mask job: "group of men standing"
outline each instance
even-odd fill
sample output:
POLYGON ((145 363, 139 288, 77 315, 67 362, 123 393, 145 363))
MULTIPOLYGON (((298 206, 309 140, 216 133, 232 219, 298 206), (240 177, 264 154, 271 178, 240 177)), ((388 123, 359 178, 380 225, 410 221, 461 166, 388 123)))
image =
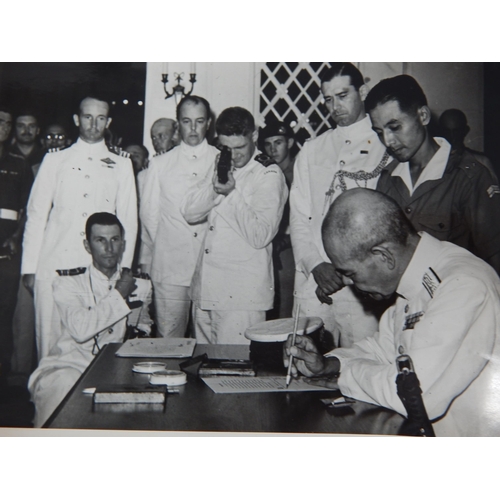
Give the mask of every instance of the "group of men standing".
MULTIPOLYGON (((379 316, 373 300, 395 301, 398 284, 421 241, 409 220, 429 247, 441 251, 434 238, 448 241, 469 250, 500 272, 500 227, 494 223, 500 213, 500 188, 493 172, 468 151, 455 149, 444 139, 434 138, 427 132, 431 114, 423 91, 413 78, 405 75, 381 81, 370 92, 359 70, 351 63, 335 63, 323 74, 321 89, 326 107, 337 127, 304 144, 297 158, 292 158, 293 132, 285 123, 270 124, 260 132, 265 156, 257 147, 259 133, 252 113, 241 107, 226 108, 216 119, 217 148, 206 141, 213 115, 205 98, 189 95, 177 105, 177 121, 157 121, 151 132, 157 153, 149 163, 136 180, 129 155, 106 147, 103 136, 111 121, 107 102, 90 96, 82 101, 74 120, 80 135, 74 146, 45 156, 28 200, 22 266, 23 284, 34 293, 39 364, 28 385, 37 408, 36 425, 42 424, 104 343, 124 339, 127 321, 141 331, 151 330, 146 311, 153 291, 157 335, 165 337, 182 337, 193 334, 200 343, 246 344, 245 329, 266 319, 266 311, 273 309, 277 286, 293 281, 294 301, 304 316, 320 316, 340 348, 326 363, 306 342, 286 347, 298 359, 293 374, 335 376, 345 393, 363 400, 363 390, 370 391, 365 379, 342 384, 341 364, 346 366, 351 352, 360 359, 359 346, 379 330, 379 316), (383 282, 391 272, 390 284, 381 291, 367 287, 366 269, 350 265, 357 261, 366 263, 368 253, 373 276, 383 282), (217 165, 222 147, 231 152, 231 166, 226 183, 218 178, 217 165), (129 271, 135 254, 141 271, 150 275, 134 275, 129 271), (391 216, 400 234, 384 230, 391 216), (354 189, 352 198, 359 201, 361 209, 343 193, 354 189), (362 194, 376 189, 382 193, 364 199, 362 194), (179 135, 180 144, 172 149, 174 133, 179 135), (273 264, 283 265, 280 275, 273 272, 273 264), (135 246, 139 224, 141 245, 135 246), (393 242, 389 251, 383 244, 387 239, 393 242)), ((384 360, 412 350, 411 342, 401 340, 399 332, 384 328, 384 360)), ((441 282, 438 269, 422 278, 432 299, 441 282)), ((440 362, 439 354, 430 365, 417 356, 417 367, 428 381, 437 381, 429 372, 440 362)), ((366 400, 402 411, 398 405, 379 398, 375 389, 366 400)), ((477 363, 457 391, 466 388, 484 367, 477 363)), ((410 324, 407 314, 403 329, 414 328, 429 306, 425 303, 410 324)), ((24 206, 21 194, 19 206, 2 208, 1 220, 24 206)), ((484 280, 483 261, 477 261, 470 268, 484 280)), ((498 293, 497 275, 493 275, 487 294, 498 293)), ((280 289, 280 299, 285 300, 288 285, 280 289)), ((467 354, 457 341, 459 356, 467 354)), ((490 336, 481 344, 491 348, 490 336)), ((440 286, 446 296, 450 287, 440 286)), ((291 315, 291 301, 285 314, 291 315)))

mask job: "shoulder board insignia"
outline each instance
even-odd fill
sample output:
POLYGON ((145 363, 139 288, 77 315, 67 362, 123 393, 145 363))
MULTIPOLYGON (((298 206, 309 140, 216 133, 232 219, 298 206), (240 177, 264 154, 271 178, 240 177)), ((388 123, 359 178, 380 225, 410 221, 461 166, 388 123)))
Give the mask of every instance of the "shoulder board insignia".
POLYGON ((62 148, 49 148, 47 151, 47 153, 53 153, 58 152, 62 150, 62 148))
POLYGON ((169 151, 160 151, 153 155, 153 158, 156 157, 166 154, 169 151))
POLYGON ((117 156, 121 156, 125 158, 130 158, 130 154, 122 149, 121 147, 111 145, 107 145, 108 150, 112 153, 116 154, 117 156))
POLYGON ((134 278, 144 279, 145 280, 149 280, 151 279, 148 273, 142 272, 134 272, 133 275, 134 278))
POLYGON ((85 273, 86 269, 86 267, 81 267, 72 269, 64 270, 59 270, 55 271, 57 272, 59 276, 72 276, 79 275, 85 273))
POLYGON ((500 187, 497 185, 491 185, 487 190, 488 195, 491 199, 495 194, 500 194, 500 187))
POLYGON ((260 154, 255 157, 255 159, 256 161, 262 164, 266 168, 272 165, 276 165, 275 161, 266 155, 264 154, 260 154))

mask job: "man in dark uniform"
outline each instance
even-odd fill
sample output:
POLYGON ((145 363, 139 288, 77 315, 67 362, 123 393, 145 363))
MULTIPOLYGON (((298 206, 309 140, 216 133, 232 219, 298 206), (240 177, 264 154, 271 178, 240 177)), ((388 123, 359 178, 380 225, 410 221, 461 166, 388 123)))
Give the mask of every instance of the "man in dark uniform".
POLYGON ((449 241, 467 249, 487 262, 499 273, 500 269, 500 191, 497 178, 468 151, 453 151, 447 140, 430 136, 427 126, 432 118, 426 98, 419 84, 410 75, 402 75, 383 80, 370 91, 365 102, 374 130, 395 160, 382 173, 376 188, 396 200, 418 231, 425 231, 440 240, 449 241))
MULTIPOLYGON (((289 222, 290 212, 289 202, 287 200, 278 232, 273 241, 273 260, 275 279, 275 295, 274 308, 266 314, 268 319, 292 317, 294 280, 295 276, 295 265, 291 243, 289 222)), ((284 173, 288 189, 290 190, 293 180, 293 171, 295 158, 292 154, 292 149, 295 143, 293 130, 289 125, 283 122, 276 122, 268 125, 260 132, 259 136, 266 154, 274 160, 284 173)))
POLYGON ((20 275, 20 242, 23 227, 20 222, 24 211, 33 179, 31 170, 26 167, 22 156, 11 151, 7 151, 6 144, 12 128, 12 113, 4 106, 0 104, 0 279, 1 283, 0 290, 0 379, 3 383, 10 370, 10 360, 13 348, 12 329, 12 320, 15 307, 20 275))
POLYGON ((14 128, 15 141, 11 148, 12 152, 21 156, 25 159, 26 163, 30 169, 35 165, 39 165, 42 160, 44 153, 44 151, 38 143, 36 138, 39 136, 40 130, 37 118, 31 110, 24 110, 19 114, 15 120, 15 130, 14 128))

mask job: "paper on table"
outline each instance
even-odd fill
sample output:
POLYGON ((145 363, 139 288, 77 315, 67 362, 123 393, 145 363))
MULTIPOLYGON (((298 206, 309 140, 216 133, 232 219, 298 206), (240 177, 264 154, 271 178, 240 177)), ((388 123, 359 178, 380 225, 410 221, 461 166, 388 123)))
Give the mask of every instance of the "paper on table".
POLYGON ((290 392, 313 391, 329 391, 332 390, 325 387, 320 387, 309 384, 302 379, 293 379, 287 389, 286 384, 286 377, 282 376, 270 377, 248 377, 228 376, 226 377, 209 377, 201 379, 216 393, 248 393, 271 392, 290 392))

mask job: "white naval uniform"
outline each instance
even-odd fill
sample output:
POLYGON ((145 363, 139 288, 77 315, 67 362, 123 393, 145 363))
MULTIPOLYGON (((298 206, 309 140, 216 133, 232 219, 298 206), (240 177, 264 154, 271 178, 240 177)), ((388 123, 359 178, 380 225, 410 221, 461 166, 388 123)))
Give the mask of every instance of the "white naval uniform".
POLYGON ((424 405, 431 420, 440 419, 432 425, 437 436, 500 436, 500 391, 498 387, 500 374, 500 280, 492 268, 469 252, 449 242, 442 242, 421 231, 421 239, 397 289, 398 298, 394 306, 388 309, 381 318, 379 331, 373 336, 360 341, 349 348, 336 349, 327 354, 338 357, 341 363, 341 372, 338 381, 340 389, 344 395, 392 409, 406 416, 406 411, 396 392, 396 358, 403 353, 411 357, 423 394, 424 405))
MULTIPOLYGON (((340 127, 326 132, 315 139, 305 143, 295 162, 293 183, 290 193, 290 218, 291 238, 296 267, 294 290, 295 302, 301 304, 301 314, 321 317, 325 324, 326 329, 332 332, 338 345, 339 329, 341 345, 346 346, 376 331, 378 323, 374 315, 364 309, 361 303, 348 286, 332 295, 333 305, 327 305, 320 302, 315 293, 317 285, 311 270, 323 262, 331 263, 323 247, 321 232, 322 223, 330 205, 342 191, 339 178, 334 184, 333 195, 326 197, 335 175, 340 170, 352 173, 360 171, 372 172, 380 164, 385 152, 385 148, 372 129, 369 116, 347 127, 340 127)), ((364 187, 375 189, 379 177, 360 182, 344 177, 346 188, 364 187)))
POLYGON ((215 194, 212 183, 213 171, 209 172, 206 178, 187 192, 181 211, 188 222, 192 224, 208 219, 208 229, 196 267, 191 286, 191 297, 195 304, 195 312, 203 315, 202 311, 208 312, 205 316, 204 327, 195 319, 196 337, 199 342, 248 344, 243 335, 248 326, 265 319, 265 311, 273 307, 274 283, 272 261, 272 241, 278 230, 288 192, 284 175, 276 164, 265 166, 255 158, 268 158, 256 151, 252 159, 242 168, 233 169, 235 189, 226 196, 215 194), (212 328, 211 322, 219 324, 220 328, 212 328), (226 320, 220 316, 225 314, 232 317, 226 320), (213 310, 214 320, 208 317, 213 310))
POLYGON ((150 280, 136 278, 136 288, 129 297, 129 302, 142 301, 143 305, 131 310, 127 302, 115 288, 116 283, 122 273, 120 267, 110 279, 91 265, 83 273, 75 275, 59 276, 53 281, 54 300, 61 319, 61 334, 47 356, 42 359, 30 378, 28 386, 36 409, 35 427, 41 426, 62 400, 102 347, 107 343, 123 341, 127 324, 149 333, 151 329, 148 307, 151 301, 152 289, 150 280))
POLYGON ((85 225, 89 216, 97 212, 109 212, 116 215, 124 227, 127 242, 122 261, 124 267, 131 267, 137 233, 137 200, 135 182, 131 160, 110 151, 103 141, 92 145, 80 139, 68 149, 46 154, 32 188, 27 208, 27 220, 23 242, 22 274, 35 274, 35 301, 37 346, 39 360, 48 353, 59 332, 59 321, 52 297, 52 283, 58 269, 69 269, 87 266, 91 261, 91 257, 84 247, 85 225))
POLYGON ((179 211, 184 196, 187 191, 213 170, 215 159, 219 151, 205 140, 195 148, 183 142, 178 146, 166 153, 154 157, 149 166, 142 191, 140 209, 140 216, 142 227, 142 247, 140 264, 150 265, 150 273, 153 283, 157 325, 159 334, 164 337, 183 337, 186 332, 190 309, 189 288, 207 226, 206 221, 190 226, 179 211))

